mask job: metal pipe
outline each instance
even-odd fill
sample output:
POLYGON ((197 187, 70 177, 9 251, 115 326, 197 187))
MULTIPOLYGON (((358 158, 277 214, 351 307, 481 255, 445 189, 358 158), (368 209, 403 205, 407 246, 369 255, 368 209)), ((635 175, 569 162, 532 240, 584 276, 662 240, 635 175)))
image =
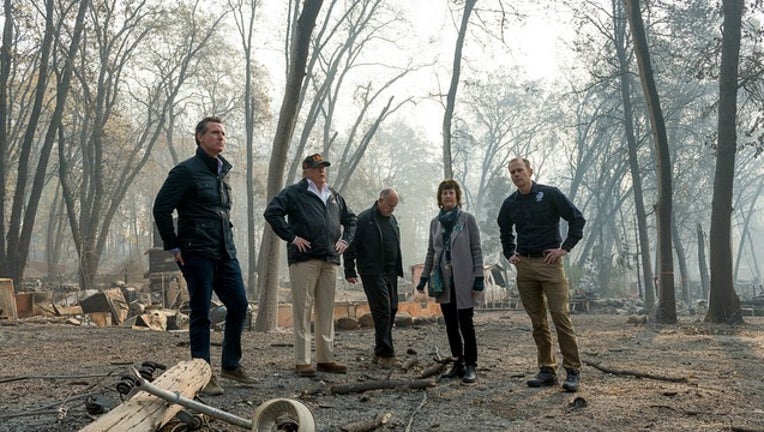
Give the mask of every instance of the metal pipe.
POLYGON ((181 396, 179 392, 172 392, 158 387, 146 381, 135 368, 131 368, 133 374, 138 381, 138 385, 136 389, 141 390, 170 402, 189 408, 210 416, 234 425, 250 430, 253 428, 253 423, 249 420, 242 418, 221 410, 181 396))

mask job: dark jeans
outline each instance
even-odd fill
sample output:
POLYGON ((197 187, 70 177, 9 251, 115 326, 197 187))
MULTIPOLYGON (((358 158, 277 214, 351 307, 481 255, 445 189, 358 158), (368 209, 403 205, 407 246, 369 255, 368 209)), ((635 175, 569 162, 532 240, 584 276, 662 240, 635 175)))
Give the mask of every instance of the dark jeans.
POLYGON ((221 365, 222 369, 230 370, 239 367, 242 355, 241 338, 246 318, 248 304, 238 259, 216 260, 196 256, 184 257, 185 265, 180 267, 187 283, 190 299, 190 314, 189 331, 191 354, 192 358, 201 358, 210 363, 210 326, 209 311, 213 290, 226 308, 226 312, 221 365))
POLYGON ((452 280, 451 291, 451 301, 448 303, 441 303, 440 306, 446 325, 447 335, 452 356, 470 366, 477 366, 477 343, 473 320, 474 312, 474 308, 461 309, 457 309, 454 286, 452 280))
POLYGON ((394 271, 390 273, 384 273, 378 276, 361 275, 363 287, 368 300, 375 328, 375 346, 374 351, 376 356, 383 357, 393 357, 395 353, 393 345, 392 333, 392 329, 398 308, 397 276, 394 271))

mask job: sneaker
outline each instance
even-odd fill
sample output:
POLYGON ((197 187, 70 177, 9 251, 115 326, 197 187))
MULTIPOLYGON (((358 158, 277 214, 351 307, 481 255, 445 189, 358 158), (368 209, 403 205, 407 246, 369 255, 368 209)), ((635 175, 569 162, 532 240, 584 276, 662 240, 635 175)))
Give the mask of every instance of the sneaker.
POLYGON ((221 369, 221 377, 237 381, 241 383, 248 384, 254 384, 258 382, 258 380, 254 378, 249 376, 246 372, 243 367, 240 366, 234 369, 230 370, 221 369))
POLYGON ((476 367, 471 365, 467 365, 465 369, 465 373, 463 379, 462 377, 462 382, 470 384, 471 383, 475 383, 476 381, 476 367))
POLYGON ((455 361, 451 369, 448 373, 441 375, 442 378, 460 378, 464 377, 466 372, 465 365, 462 361, 455 361))
POLYGON ((385 369, 402 368, 403 364, 395 357, 377 357, 376 362, 381 368, 385 369))
POLYGON ((335 362, 318 362, 317 365, 317 370, 319 371, 333 373, 341 373, 343 374, 347 372, 347 368, 345 365, 335 362))
POLYGON ((216 378, 213 374, 205 387, 200 391, 201 394, 209 396, 218 396, 224 394, 224 390, 217 382, 216 378))
POLYGON ((296 365, 296 372, 298 376, 303 377, 314 377, 316 374, 316 370, 310 365, 296 365))
POLYGON ((577 392, 579 387, 579 376, 580 374, 578 369, 571 368, 566 369, 567 375, 565 380, 562 385, 563 390, 567 392, 577 392))
POLYGON ((539 372, 534 379, 527 381, 527 385, 530 387, 538 387, 551 386, 557 384, 557 377, 555 372, 553 368, 547 367, 541 367, 539 372))

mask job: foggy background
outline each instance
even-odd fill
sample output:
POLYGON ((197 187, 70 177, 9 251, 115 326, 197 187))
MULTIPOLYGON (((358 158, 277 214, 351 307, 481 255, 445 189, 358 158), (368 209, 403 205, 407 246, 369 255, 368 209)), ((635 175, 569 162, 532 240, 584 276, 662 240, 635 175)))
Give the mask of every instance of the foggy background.
MULTIPOLYGON (((8 98, 3 118, 2 179, 4 277, 15 277, 9 266, 15 256, 26 260, 23 277, 54 283, 96 283, 143 281, 153 240, 152 202, 170 167, 194 154, 193 126, 205 115, 219 115, 225 122, 228 140, 225 156, 232 164, 233 217, 239 258, 246 276, 267 224, 262 219, 270 153, 285 81, 290 16, 295 13, 293 1, 153 2, 92 2, 77 26, 77 2, 7 2, 1 19, 5 28, 11 11, 13 31, 3 33, 8 73, 1 98, 8 98), (254 234, 248 232, 247 190, 252 192, 254 234), (244 81, 250 69, 253 93, 247 100, 244 81), (82 39, 73 53, 68 51, 78 33, 82 39), (245 133, 247 123, 254 125, 251 141, 245 133), (40 112, 31 108, 38 93, 40 112)), ((651 246, 655 248, 656 165, 651 133, 621 1, 578 1, 568 2, 478 1, 466 36, 452 128, 453 173, 464 189, 463 209, 477 215, 487 264, 502 261, 496 218, 501 201, 514 190, 507 172, 507 161, 516 155, 531 159, 537 182, 557 186, 581 209, 587 220, 584 238, 566 260, 572 287, 606 296, 634 296, 653 282, 639 281, 633 182, 627 159, 622 79, 630 81, 630 99, 651 246), (621 43, 629 69, 622 75, 615 50, 621 43)), ((437 213, 435 191, 443 176, 441 127, 463 1, 325 0, 317 23, 285 184, 297 182, 301 158, 319 151, 330 161, 329 184, 341 193, 356 214, 371 206, 381 188, 395 186, 402 199, 395 213, 401 226, 404 268, 424 261, 429 222, 437 213)), ((715 248, 708 241, 715 161, 721 16, 714 1, 652 1, 643 13, 670 144, 673 183, 673 229, 677 289, 680 283, 680 262, 686 266, 688 293, 677 292, 677 300, 701 298, 698 247, 715 248)), ((761 293, 762 219, 759 198, 764 187, 764 171, 761 162, 763 112, 761 10, 745 14, 740 66, 751 92, 739 92, 738 145, 732 213, 734 279, 741 299, 761 293)))

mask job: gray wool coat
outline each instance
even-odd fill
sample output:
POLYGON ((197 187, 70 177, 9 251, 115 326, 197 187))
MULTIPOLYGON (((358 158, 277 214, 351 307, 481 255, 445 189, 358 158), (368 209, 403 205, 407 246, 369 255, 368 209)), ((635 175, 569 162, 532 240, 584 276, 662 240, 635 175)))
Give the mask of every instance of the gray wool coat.
MULTIPOLYGON (((457 309, 474 308, 472 289, 475 277, 483 276, 483 260, 479 230, 475 218, 472 214, 459 210, 459 215, 452 232, 450 240, 451 246, 451 267, 453 275, 454 286, 447 282, 444 283, 444 293, 435 299, 437 303, 450 303, 451 289, 456 289, 457 309)), ((427 254, 422 275, 428 277, 433 268, 436 257, 440 257, 444 261, 443 254, 444 249, 441 223, 436 216, 430 223, 430 231, 427 254)))

